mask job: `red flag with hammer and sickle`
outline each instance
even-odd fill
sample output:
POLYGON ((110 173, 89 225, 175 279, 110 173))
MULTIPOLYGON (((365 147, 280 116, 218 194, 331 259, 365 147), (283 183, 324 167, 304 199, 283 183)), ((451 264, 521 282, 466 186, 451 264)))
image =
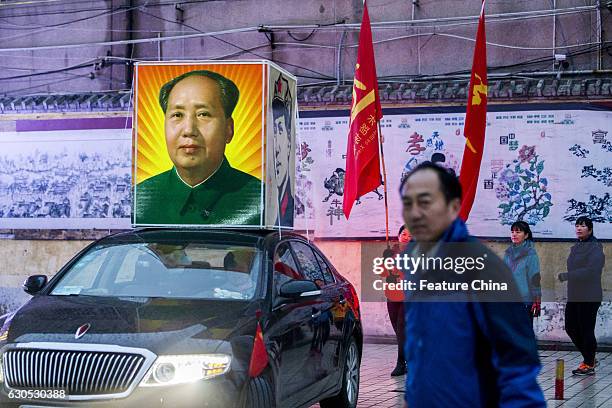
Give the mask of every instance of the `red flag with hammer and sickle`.
POLYGON ((375 189, 381 185, 378 129, 377 124, 383 115, 379 97, 371 29, 367 6, 364 1, 364 11, 360 31, 358 53, 353 86, 352 101, 347 150, 343 200, 343 212, 348 220, 353 205, 357 198, 375 189))
POLYGON ((487 92, 488 88, 487 81, 486 46, 485 29, 485 17, 484 12, 485 0, 482 4, 477 32, 469 90, 466 117, 464 128, 464 135, 466 139, 461 168, 459 176, 463 192, 463 198, 459 216, 465 221, 468 217, 475 198, 484 147, 485 139, 487 104, 487 92))

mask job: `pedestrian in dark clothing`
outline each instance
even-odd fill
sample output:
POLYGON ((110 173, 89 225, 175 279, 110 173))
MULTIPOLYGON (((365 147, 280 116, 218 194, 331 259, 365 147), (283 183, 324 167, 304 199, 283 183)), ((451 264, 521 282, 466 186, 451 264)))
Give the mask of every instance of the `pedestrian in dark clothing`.
POLYGON ((541 284, 540 265, 539 258, 534 246, 532 233, 528 224, 524 221, 517 221, 511 225, 511 239, 512 243, 506 250, 504 256, 504 261, 511 271, 528 315, 533 323, 533 318, 540 316, 541 310, 541 284))
POLYGON ((602 292, 601 277, 605 261, 605 257, 601 243, 593 236, 593 224, 591 219, 583 216, 578 218, 575 225, 578 242, 571 248, 567 263, 567 272, 560 273, 558 277, 561 282, 568 281, 568 299, 565 310, 565 329, 568 335, 583 357, 583 361, 578 368, 571 372, 575 375, 594 375, 597 362, 595 358, 597 346, 595 334, 595 328, 597 313, 602 301, 602 292))
MULTIPOLYGON (((386 289, 385 294, 387 301, 387 307, 389 318, 395 334, 398 346, 398 352, 396 364, 390 376, 400 376, 406 374, 406 364, 404 352, 405 336, 404 311, 404 295, 403 291, 386 289)), ((411 240, 411 236, 403 224, 399 229, 398 236, 399 245, 393 249, 387 249, 383 254, 384 258, 393 257, 404 250, 407 243, 411 240)), ((396 283, 403 279, 403 273, 396 269, 389 271, 385 271, 382 276, 389 283, 396 283)))
POLYGON ((417 257, 456 261, 483 257, 489 266, 483 271, 459 271, 459 268, 422 267, 410 271, 407 278, 417 282, 424 280, 435 283, 463 283, 477 276, 481 278, 506 284, 511 296, 499 294, 500 302, 480 301, 488 296, 473 291, 426 294, 407 291, 405 306, 407 375, 405 393, 406 404, 411 408, 432 408, 545 407, 544 396, 537 382, 540 366, 534 334, 521 303, 516 302, 518 293, 510 272, 501 259, 468 233, 466 225, 458 216, 461 203, 461 185, 453 172, 428 162, 419 165, 407 176, 400 188, 405 223, 414 238, 404 253, 413 259, 417 257))

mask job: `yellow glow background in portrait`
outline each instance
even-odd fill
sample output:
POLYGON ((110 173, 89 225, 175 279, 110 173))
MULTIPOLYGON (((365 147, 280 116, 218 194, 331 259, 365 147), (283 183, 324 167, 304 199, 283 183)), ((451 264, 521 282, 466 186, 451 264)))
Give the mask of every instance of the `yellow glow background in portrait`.
POLYGON ((263 66, 259 64, 229 64, 184 64, 138 65, 136 89, 137 151, 136 183, 140 183, 148 178, 170 169, 173 165, 167 153, 164 130, 164 115, 158 101, 160 88, 171 79, 186 72, 197 70, 208 70, 216 72, 232 80, 240 90, 240 97, 232 116, 234 120, 234 139, 226 146, 225 153, 231 166, 261 179, 262 175, 262 81, 263 66))

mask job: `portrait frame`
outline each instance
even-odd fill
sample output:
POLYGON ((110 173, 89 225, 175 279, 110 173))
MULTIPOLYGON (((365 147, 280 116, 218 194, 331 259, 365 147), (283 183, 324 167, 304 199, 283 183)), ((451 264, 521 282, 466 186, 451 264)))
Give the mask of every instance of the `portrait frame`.
MULTIPOLYGON (((132 225, 136 227, 226 227, 259 228, 263 226, 264 212, 266 101, 266 61, 190 61, 138 62, 135 66, 133 148, 133 198, 132 225), (232 81, 238 88, 240 95, 231 116, 233 123, 233 138, 225 147, 223 164, 228 163, 233 172, 229 174, 234 180, 238 171, 241 179, 248 179, 248 194, 241 194, 240 190, 232 191, 232 199, 223 205, 224 192, 222 183, 215 182, 216 194, 211 200, 203 187, 201 195, 197 186, 187 186, 187 193, 183 187, 177 187, 179 194, 166 194, 163 189, 145 188, 153 183, 160 184, 153 178, 167 174, 170 179, 171 187, 182 184, 172 179, 182 179, 176 166, 172 161, 166 145, 165 116, 159 101, 160 89, 170 81, 186 73, 201 70, 211 71, 232 81), (202 202, 207 208, 196 208, 191 217, 181 217, 181 212, 177 215, 176 210, 184 204, 180 201, 186 198, 182 194, 189 194, 192 199, 191 205, 196 207, 202 202), (244 204, 241 208, 227 209, 228 202, 244 204), (215 208, 226 208, 227 216, 215 214, 215 208)), ((232 180, 228 179, 226 183, 229 187, 232 180)))

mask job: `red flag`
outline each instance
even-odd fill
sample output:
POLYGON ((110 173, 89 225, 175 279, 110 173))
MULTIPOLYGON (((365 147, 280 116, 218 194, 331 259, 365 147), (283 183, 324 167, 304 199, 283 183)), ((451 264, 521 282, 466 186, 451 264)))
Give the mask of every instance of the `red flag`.
POLYGON ((463 191, 463 199, 459 215, 463 220, 467 220, 475 198, 485 141, 486 116, 487 110, 487 75, 486 52, 485 23, 484 7, 486 2, 483 0, 479 19, 468 98, 467 109, 464 130, 464 135, 466 139, 461 168, 459 177, 463 191))
POLYGON ((259 322, 257 322, 256 334, 255 335, 252 353, 249 366, 249 377, 256 377, 261 374, 268 364, 268 356, 267 351, 265 347, 261 326, 259 322))
POLYGON ((343 201, 343 212, 348 220, 353 205, 357 198, 373 190, 381 185, 379 147, 377 122, 383 117, 379 96, 370 22, 366 3, 364 1, 364 10, 359 39, 359 45, 353 87, 351 113, 347 149, 343 201))

